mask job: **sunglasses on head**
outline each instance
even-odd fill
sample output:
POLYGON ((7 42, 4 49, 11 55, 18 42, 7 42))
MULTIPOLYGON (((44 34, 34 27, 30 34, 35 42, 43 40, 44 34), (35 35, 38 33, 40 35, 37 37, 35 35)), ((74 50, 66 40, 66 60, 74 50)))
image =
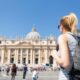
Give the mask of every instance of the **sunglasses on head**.
MULTIPOLYGON (((66 30, 71 31, 70 27, 67 25, 64 26, 64 27, 66 30)), ((58 25, 58 29, 60 29, 60 26, 62 25, 58 25)))
POLYGON ((60 25, 58 25, 58 29, 60 29, 60 25))

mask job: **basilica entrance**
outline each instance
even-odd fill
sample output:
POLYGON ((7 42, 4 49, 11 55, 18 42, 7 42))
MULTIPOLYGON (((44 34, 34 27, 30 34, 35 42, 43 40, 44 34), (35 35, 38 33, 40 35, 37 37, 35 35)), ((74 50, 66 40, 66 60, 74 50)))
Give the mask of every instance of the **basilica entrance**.
POLYGON ((26 62, 26 58, 23 58, 23 64, 27 63, 26 62))
POLYGON ((10 63, 14 63, 14 58, 12 58, 14 57, 10 58, 10 63))
POLYGON ((51 55, 49 58, 49 63, 52 68, 53 61, 53 57, 51 55))

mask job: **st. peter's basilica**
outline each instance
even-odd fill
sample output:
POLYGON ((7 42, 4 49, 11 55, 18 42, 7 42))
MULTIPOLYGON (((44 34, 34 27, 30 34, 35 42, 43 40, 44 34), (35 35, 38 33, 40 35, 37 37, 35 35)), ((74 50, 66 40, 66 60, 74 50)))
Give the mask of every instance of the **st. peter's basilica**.
POLYGON ((9 64, 16 63, 18 66, 18 64, 22 64, 25 63, 29 65, 29 66, 36 65, 46 64, 46 63, 54 65, 53 64, 53 60, 54 62, 53 57, 53 53, 55 49, 56 51, 56 37, 51 35, 46 38, 41 38, 41 35, 37 32, 35 28, 32 28, 32 31, 27 34, 23 39, 8 39, 1 37, 0 38, 0 63, 1 65, 5 64, 9 64))

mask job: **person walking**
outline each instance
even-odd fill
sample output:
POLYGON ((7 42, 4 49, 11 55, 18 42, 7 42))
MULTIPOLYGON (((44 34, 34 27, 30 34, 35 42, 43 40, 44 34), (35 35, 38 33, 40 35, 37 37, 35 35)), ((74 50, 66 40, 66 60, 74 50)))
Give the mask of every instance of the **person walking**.
POLYGON ((2 71, 1 68, 0 66, 0 68, 0 75, 2 71))
POLYGON ((28 70, 27 66, 28 65, 24 64, 23 71, 23 80, 26 78, 26 74, 28 70))
POLYGON ((60 68, 59 76, 59 80, 75 80, 73 75, 70 76, 69 73, 74 63, 73 62, 73 58, 75 54, 75 50, 77 42, 73 36, 72 36, 76 31, 76 27, 78 23, 78 20, 75 14, 73 13, 68 14, 70 15, 64 16, 62 17, 60 21, 60 25, 58 26, 58 30, 59 29, 61 33, 59 37, 58 38, 59 50, 57 55, 57 51, 55 50, 53 54, 53 56, 57 63, 59 64, 60 68))
POLYGON ((7 66, 6 71, 6 75, 9 76, 10 68, 11 67, 7 66))
POLYGON ((35 70, 34 68, 32 76, 32 80, 37 80, 38 78, 38 74, 39 74, 36 68, 35 70))
POLYGON ((11 77, 12 75, 11 80, 15 80, 15 77, 17 73, 17 69, 16 64, 13 64, 12 66, 11 73, 11 77))

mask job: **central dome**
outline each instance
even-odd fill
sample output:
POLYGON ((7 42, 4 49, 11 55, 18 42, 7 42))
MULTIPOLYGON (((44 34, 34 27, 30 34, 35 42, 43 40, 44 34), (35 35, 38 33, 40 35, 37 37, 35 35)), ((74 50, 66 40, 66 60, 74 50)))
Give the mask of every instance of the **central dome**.
POLYGON ((31 40, 39 40, 40 38, 40 34, 36 31, 35 27, 33 27, 31 32, 30 32, 26 35, 26 39, 31 40))

